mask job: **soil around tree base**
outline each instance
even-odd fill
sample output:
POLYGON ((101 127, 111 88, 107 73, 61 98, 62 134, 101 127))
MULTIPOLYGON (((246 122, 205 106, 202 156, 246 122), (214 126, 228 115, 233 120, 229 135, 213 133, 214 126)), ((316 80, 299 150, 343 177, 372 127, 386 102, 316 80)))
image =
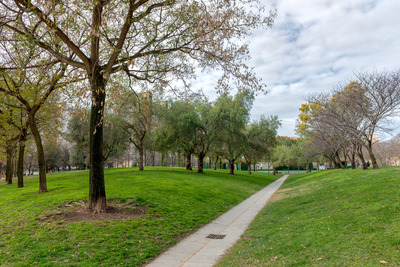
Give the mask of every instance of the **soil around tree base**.
POLYGON ((108 201, 108 205, 105 212, 98 212, 87 209, 87 204, 81 200, 77 201, 70 201, 67 203, 60 206, 58 210, 39 216, 39 221, 50 221, 67 222, 96 221, 123 220, 136 218, 138 217, 143 218, 147 216, 148 207, 136 204, 134 199, 124 202, 112 201, 108 201))

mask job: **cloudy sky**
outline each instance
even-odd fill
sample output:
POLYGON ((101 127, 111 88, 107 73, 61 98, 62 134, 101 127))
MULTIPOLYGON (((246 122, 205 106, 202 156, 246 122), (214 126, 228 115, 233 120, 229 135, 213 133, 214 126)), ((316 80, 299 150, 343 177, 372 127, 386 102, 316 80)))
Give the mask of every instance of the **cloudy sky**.
MULTIPOLYGON (((393 70, 400 67, 400 0, 312 0, 308 1, 290 0, 262 0, 266 6, 279 11, 272 29, 256 31, 249 40, 252 58, 250 65, 254 66, 257 74, 268 85, 268 95, 257 97, 252 110, 252 119, 257 119, 261 115, 277 115, 282 122, 282 127, 278 130, 278 135, 295 136, 294 128, 300 105, 305 102, 305 98, 314 93, 325 91, 329 91, 339 84, 347 81, 353 77, 355 72, 376 70, 393 70)), ((205 82, 204 78, 198 81, 204 89, 205 82)))

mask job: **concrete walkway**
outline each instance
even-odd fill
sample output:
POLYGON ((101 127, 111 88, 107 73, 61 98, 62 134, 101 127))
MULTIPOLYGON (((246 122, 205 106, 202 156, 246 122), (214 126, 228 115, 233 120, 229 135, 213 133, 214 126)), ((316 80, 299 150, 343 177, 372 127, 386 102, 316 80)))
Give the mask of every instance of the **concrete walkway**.
POLYGON ((216 264, 221 256, 223 256, 229 248, 235 244, 270 198, 282 184, 289 175, 285 175, 250 197, 241 203, 222 215, 212 222, 206 225, 193 234, 189 236, 167 251, 162 254, 147 266, 150 267, 173 267, 177 266, 194 267, 201 267, 212 266, 216 264), (221 239, 211 239, 209 235, 215 238, 223 238, 221 239))

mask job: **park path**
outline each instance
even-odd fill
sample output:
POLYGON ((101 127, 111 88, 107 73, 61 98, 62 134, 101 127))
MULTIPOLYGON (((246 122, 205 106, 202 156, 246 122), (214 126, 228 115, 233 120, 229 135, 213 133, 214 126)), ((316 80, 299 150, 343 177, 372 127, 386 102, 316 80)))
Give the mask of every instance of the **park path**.
POLYGON ((289 175, 286 175, 267 186, 227 212, 223 214, 215 220, 201 228, 197 231, 180 242, 162 254, 152 262, 147 265, 147 267, 203 267, 215 265, 228 249, 233 246, 245 231, 256 216, 266 204, 270 198, 278 189, 289 175))

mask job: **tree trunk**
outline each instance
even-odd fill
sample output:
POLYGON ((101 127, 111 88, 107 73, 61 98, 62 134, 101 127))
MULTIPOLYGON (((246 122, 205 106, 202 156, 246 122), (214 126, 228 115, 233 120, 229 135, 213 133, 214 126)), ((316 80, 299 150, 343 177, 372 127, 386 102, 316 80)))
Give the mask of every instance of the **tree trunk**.
POLYGON ((46 173, 46 167, 44 151, 42 143, 40 134, 38 129, 37 124, 35 117, 35 114, 31 112, 30 114, 29 112, 29 121, 32 134, 34 138, 36 144, 38 161, 39 173, 39 193, 48 192, 47 188, 46 173))
POLYGON ((23 181, 23 176, 24 160, 25 144, 27 133, 25 127, 24 129, 23 127, 22 132, 19 137, 19 149, 18 166, 17 173, 18 179, 18 183, 17 187, 20 188, 21 188, 24 186, 23 181))
POLYGON ((355 169, 356 168, 355 163, 355 151, 352 152, 351 161, 352 169, 355 169))
POLYGON ((186 153, 186 170, 192 170, 191 159, 191 153, 186 153))
POLYGON ((13 149, 14 148, 10 147, 6 149, 6 159, 7 163, 6 170, 6 183, 8 184, 12 184, 13 167, 12 165, 13 153, 13 149))
POLYGON ((204 174, 203 173, 205 172, 203 171, 204 165, 204 160, 205 154, 201 153, 198 156, 198 173, 204 174))
POLYGON ((308 160, 306 162, 306 173, 309 173, 310 171, 308 160))
POLYGON ((234 174, 234 164, 235 160, 229 160, 229 170, 230 170, 229 174, 232 175, 234 174))
POLYGON ((371 159, 373 167, 373 169, 379 169, 379 166, 378 166, 376 158, 373 152, 372 145, 372 140, 368 140, 368 144, 367 149, 371 159))
POLYGON ((144 170, 143 159, 143 146, 140 142, 138 147, 139 153, 139 171, 143 171, 144 170))
POLYGON ((336 156, 340 167, 343 169, 345 169, 345 167, 342 162, 341 163, 340 157, 338 152, 336 152, 336 156))
POLYGON ((363 170, 367 170, 366 162, 365 161, 362 151, 362 147, 361 147, 359 148, 358 149, 358 153, 357 151, 358 156, 360 159, 362 166, 363 170))
POLYGON ((217 169, 217 165, 219 157, 217 155, 214 166, 214 170, 216 170, 217 169))
POLYGON ((91 77, 92 97, 92 101, 90 119, 90 152, 89 161, 90 167, 89 190, 89 200, 88 207, 90 210, 105 211, 107 206, 106 199, 104 176, 104 167, 103 144, 103 125, 104 105, 106 96, 105 91, 105 82, 100 71, 100 68, 96 68, 95 74, 91 77))
POLYGON ((253 167, 254 172, 258 172, 256 170, 256 165, 255 161, 253 165, 254 169, 253 167))
POLYGON ((333 156, 328 159, 330 159, 332 164, 333 164, 334 168, 335 169, 339 168, 337 167, 339 163, 337 161, 335 156, 333 154, 333 156))
POLYGON ((251 162, 247 162, 248 168, 248 174, 251 175, 252 174, 251 169, 251 162))
POLYGON ((344 149, 343 148, 343 152, 342 152, 344 157, 345 165, 346 170, 347 168, 348 157, 346 156, 348 156, 344 149))

